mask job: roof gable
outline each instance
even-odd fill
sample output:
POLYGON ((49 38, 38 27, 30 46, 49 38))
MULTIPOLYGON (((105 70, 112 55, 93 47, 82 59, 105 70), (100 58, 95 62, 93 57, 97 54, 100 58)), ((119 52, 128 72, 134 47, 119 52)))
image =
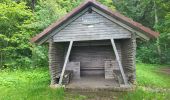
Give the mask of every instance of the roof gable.
POLYGON ((61 29, 61 30, 57 32, 58 29, 55 30, 55 34, 52 38, 53 42, 73 41, 77 41, 92 40, 99 40, 112 39, 110 38, 116 39, 120 39, 131 38, 131 32, 127 29, 110 20, 98 13, 93 10, 89 12, 88 11, 84 13, 79 17, 75 20, 70 23, 65 27, 61 29))
POLYGON ((155 32, 139 23, 136 22, 131 19, 126 17, 119 13, 120 12, 110 10, 109 8, 93 0, 88 0, 86 1, 80 5, 71 12, 69 13, 61 19, 58 21, 57 21, 48 27, 42 32, 34 37, 33 37, 31 41, 36 43, 41 44, 46 41, 54 35, 54 30, 61 27, 63 25, 68 21, 72 22, 69 19, 74 20, 74 16, 76 18, 80 17, 80 13, 82 13, 86 12, 88 7, 93 7, 93 10, 98 10, 99 12, 101 11, 110 16, 119 21, 128 27, 135 30, 137 33, 140 32, 139 35, 145 34, 148 38, 152 38, 160 36, 159 35, 159 33, 155 32), (53 32, 53 34, 51 34, 52 32, 53 32))

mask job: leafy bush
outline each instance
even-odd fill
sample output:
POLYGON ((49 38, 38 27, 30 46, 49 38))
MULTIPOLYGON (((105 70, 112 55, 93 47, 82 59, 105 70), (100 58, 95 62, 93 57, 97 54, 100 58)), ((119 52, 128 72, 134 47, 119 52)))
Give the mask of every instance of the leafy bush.
POLYGON ((146 44, 146 40, 145 42, 139 43, 138 42, 137 51, 137 61, 145 62, 146 63, 159 64, 160 62, 159 56, 157 52, 157 49, 154 43, 149 43, 147 42, 146 44))
POLYGON ((151 42, 145 41, 141 44, 138 44, 137 55, 137 61, 141 60, 142 62, 147 63, 153 63, 166 64, 170 64, 170 52, 169 54, 170 48, 170 42, 169 44, 170 38, 170 1, 158 0, 126 0, 113 0, 113 3, 117 10, 119 11, 130 18, 131 18, 136 21, 142 23, 143 25, 148 27, 160 33, 160 34, 159 38, 149 41, 151 42))
POLYGON ((2 3, 0 3, 0 28, 1 32, 0 37, 0 43, 1 49, 0 47, 1 62, 1 66, 9 67, 9 66, 13 67, 16 65, 15 61, 20 59, 23 57, 29 57, 30 53, 31 53, 29 39, 28 39, 32 33, 25 32, 23 26, 25 24, 28 22, 29 22, 33 15, 31 11, 25 4, 24 2, 17 3, 13 1, 7 0, 2 3))

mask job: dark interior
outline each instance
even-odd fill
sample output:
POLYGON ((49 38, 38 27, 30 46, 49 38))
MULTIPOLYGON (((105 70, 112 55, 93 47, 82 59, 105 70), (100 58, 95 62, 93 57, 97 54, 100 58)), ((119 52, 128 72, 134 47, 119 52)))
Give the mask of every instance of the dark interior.
POLYGON ((111 44, 105 45, 98 45, 92 42, 90 44, 92 45, 86 44, 88 45, 79 45, 73 46, 70 57, 70 61, 76 62, 80 62, 80 66, 81 76, 90 75, 100 75, 104 77, 104 61, 107 60, 115 59, 114 53, 111 44))

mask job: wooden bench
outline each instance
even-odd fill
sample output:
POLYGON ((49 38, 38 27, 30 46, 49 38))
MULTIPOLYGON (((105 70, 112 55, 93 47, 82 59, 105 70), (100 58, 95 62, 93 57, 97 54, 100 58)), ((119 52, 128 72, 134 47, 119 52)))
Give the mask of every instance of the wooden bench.
POLYGON ((68 62, 66 68, 67 71, 73 71, 73 79, 80 79, 80 62, 68 62))
POLYGON ((120 70, 118 66, 118 62, 114 60, 105 60, 105 79, 115 79, 115 80, 119 82, 117 83, 121 84, 123 81, 121 77, 121 75, 120 70))

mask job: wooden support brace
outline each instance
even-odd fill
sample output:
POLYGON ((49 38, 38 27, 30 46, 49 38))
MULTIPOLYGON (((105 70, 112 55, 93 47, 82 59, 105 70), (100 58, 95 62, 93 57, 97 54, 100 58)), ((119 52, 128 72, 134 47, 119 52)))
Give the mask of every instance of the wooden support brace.
POLYGON ((120 59, 117 49, 115 44, 114 39, 111 39, 111 43, 116 57, 116 59, 118 62, 119 67, 122 75, 123 80, 125 85, 128 85, 128 83, 123 69, 120 59))
POLYGON ((59 81, 59 85, 62 85, 63 78, 66 67, 70 54, 73 43, 73 41, 70 41, 70 42, 67 53, 65 59, 62 71, 59 81))

